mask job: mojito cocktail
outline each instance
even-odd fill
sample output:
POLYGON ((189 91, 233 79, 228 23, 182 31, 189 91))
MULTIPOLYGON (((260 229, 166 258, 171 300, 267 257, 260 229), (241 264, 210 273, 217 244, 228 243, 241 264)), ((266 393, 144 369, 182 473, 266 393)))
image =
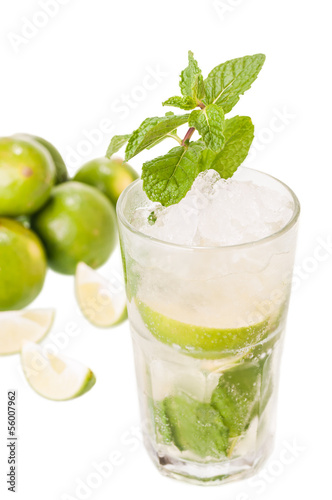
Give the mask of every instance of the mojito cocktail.
POLYGON ((269 455, 273 441, 275 410, 283 336, 289 299, 299 210, 299 204, 293 192, 281 182, 265 174, 246 168, 240 168, 230 180, 223 180, 215 170, 208 170, 198 175, 187 195, 178 203, 167 207, 151 202, 142 188, 142 181, 135 181, 122 195, 117 205, 128 301, 128 312, 133 341, 145 445, 153 461, 164 474, 200 483, 217 483, 249 476, 255 472, 269 455))
POLYGON ((142 167, 142 180, 137 180, 122 193, 117 205, 129 317, 132 334, 145 442, 149 455, 163 474, 202 484, 215 484, 251 475, 259 468, 270 452, 273 440, 279 365, 291 285, 299 208, 297 198, 288 187, 273 177, 240 166, 247 156, 254 137, 254 126, 249 116, 225 117, 234 107, 242 94, 250 88, 264 64, 265 56, 260 54, 229 60, 217 66, 204 78, 193 53, 188 53, 188 66, 180 73, 180 95, 169 98, 162 104, 187 111, 177 116, 172 110, 163 116, 146 118, 132 134, 112 137, 107 153, 109 157, 127 143, 125 155, 126 160, 167 140, 178 142, 168 153, 145 162, 142 167), (189 127, 183 136, 178 130, 186 123, 189 127))

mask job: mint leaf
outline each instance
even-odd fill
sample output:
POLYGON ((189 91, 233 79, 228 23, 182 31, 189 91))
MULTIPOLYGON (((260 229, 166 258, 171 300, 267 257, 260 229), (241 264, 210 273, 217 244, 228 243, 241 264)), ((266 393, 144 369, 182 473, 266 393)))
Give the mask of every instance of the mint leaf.
POLYGON ((220 377, 218 385, 213 392, 211 399, 211 405, 219 412, 223 419, 224 424, 228 427, 230 437, 240 436, 250 423, 253 408, 260 395, 261 370, 257 365, 247 363, 243 365, 243 368, 239 367, 227 371, 220 377))
POLYGON ((126 161, 138 154, 140 146, 148 132, 152 130, 159 122, 165 118, 163 117, 151 117, 153 118, 148 118, 143 121, 139 127, 139 128, 134 131, 127 145, 125 155, 125 159, 126 161))
POLYGON ((167 137, 167 135, 177 129, 177 127, 187 122, 189 117, 189 114, 178 116, 172 114, 164 117, 155 117, 144 120, 138 129, 134 131, 130 138, 126 148, 125 159, 127 161, 145 149, 157 144, 160 140, 167 137))
POLYGON ((191 110, 197 107, 197 103, 196 100, 191 97, 188 96, 184 97, 175 96, 170 98, 162 103, 163 106, 172 106, 180 108, 184 110, 191 110))
MULTIPOLYGON (((177 129, 174 129, 169 133, 157 140, 150 145, 145 148, 149 150, 151 149, 158 144, 162 142, 166 139, 168 138, 172 138, 176 140, 180 143, 181 143, 181 139, 180 138, 177 134, 177 129)), ((171 111, 169 111, 165 113, 165 116, 175 116, 173 112, 171 111)))
POLYGON ((120 150, 122 146, 124 146, 131 136, 131 134, 127 134, 129 135, 117 135, 112 138, 109 145, 107 150, 106 155, 107 158, 111 158, 112 155, 120 150))
MULTIPOLYGON (((229 444, 228 439, 228 430, 224 423, 222 418, 217 410, 207 403, 203 403, 196 400, 184 393, 180 393, 180 395, 165 398, 163 403, 165 414, 171 433, 173 442, 178 449, 182 451, 188 450, 203 458, 208 456, 218 458, 225 455, 229 444)), ((169 434, 167 436, 169 440, 169 434)))
POLYGON ((240 96, 251 87, 251 85, 256 78, 264 63, 265 59, 265 55, 261 54, 239 58, 228 61, 218 66, 212 70, 204 82, 205 92, 206 96, 204 102, 207 104, 213 103, 222 107, 225 113, 228 113, 238 101, 240 96))
POLYGON ((172 434, 171 430, 166 413, 164 405, 164 401, 154 401, 151 399, 150 405, 151 405, 154 417, 155 429, 157 441, 159 443, 168 444, 172 444, 173 440, 172 439, 172 434))
POLYGON ((227 178, 231 177, 247 156, 254 137, 254 127, 250 118, 245 116, 237 116, 226 120, 224 129, 225 143, 221 152, 216 155, 212 162, 211 155, 207 158, 208 162, 206 168, 211 168, 216 170, 222 178, 227 178))
POLYGON ((195 99, 200 101, 202 99, 205 97, 205 90, 203 76, 201 75, 199 76, 198 76, 195 84, 193 90, 193 94, 195 99))
POLYGON ((162 142, 166 139, 168 138, 172 138, 176 140, 180 143, 181 141, 177 134, 177 130, 176 129, 171 132, 167 134, 161 138, 157 140, 149 146, 148 146, 145 148, 149 150, 151 149, 155 146, 162 142))
POLYGON ((225 140, 223 133, 224 125, 225 122, 223 109, 213 103, 201 110, 196 110, 191 113, 189 119, 189 126, 196 128, 199 133, 202 137, 207 147, 213 151, 218 152, 223 148, 225 140))
MULTIPOLYGON (((211 168, 217 154, 210 149, 204 149, 201 153, 199 160, 199 168, 200 172, 203 171, 207 170, 211 168)), ((202 143, 204 144, 203 140, 202 143)))
POLYGON ((205 148, 204 144, 200 142, 193 142, 186 146, 175 147, 165 155, 156 158, 143 164, 142 172, 143 188, 151 200, 161 202, 165 207, 178 202, 184 197, 191 187, 193 182, 200 171, 199 159, 201 151, 205 148))
POLYGON ((199 67, 197 62, 194 58, 193 54, 190 50, 188 53, 188 66, 181 72, 180 79, 180 86, 181 92, 184 97, 188 96, 193 98, 194 100, 203 98, 205 93, 202 73, 199 67))

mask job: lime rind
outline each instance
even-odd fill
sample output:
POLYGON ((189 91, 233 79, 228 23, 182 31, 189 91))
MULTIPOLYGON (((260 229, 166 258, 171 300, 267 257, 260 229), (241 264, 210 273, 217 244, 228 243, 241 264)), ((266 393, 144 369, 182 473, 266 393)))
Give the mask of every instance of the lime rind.
POLYGON ((94 373, 90 370, 88 372, 82 388, 76 393, 74 397, 79 397, 88 392, 94 386, 96 382, 96 378, 94 373))

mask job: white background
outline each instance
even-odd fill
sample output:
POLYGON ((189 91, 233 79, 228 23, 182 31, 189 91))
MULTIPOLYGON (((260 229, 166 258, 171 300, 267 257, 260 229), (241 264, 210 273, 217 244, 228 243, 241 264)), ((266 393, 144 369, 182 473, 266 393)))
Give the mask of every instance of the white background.
MULTIPOLYGON (((36 395, 22 378, 17 355, 0 359, 0 498, 13 498, 6 490, 6 391, 11 388, 18 390, 18 500, 61 500, 77 498, 105 499, 143 496, 148 499, 183 498, 217 500, 238 500, 329 497, 331 469, 331 270, 332 266, 331 127, 331 71, 330 2, 321 0, 233 0, 215 1, 97 0, 58 0, 58 10, 50 16, 42 15, 41 0, 0 1, 0 43, 1 49, 0 136, 23 132, 41 135, 55 144, 64 156, 72 173, 87 160, 104 154, 110 138, 114 133, 130 133, 146 117, 166 112, 160 103, 177 92, 178 74, 186 66, 187 49, 193 50, 205 74, 216 65, 231 58, 263 51, 268 56, 265 66, 251 90, 241 99, 234 112, 251 116, 256 127, 256 139, 248 165, 279 177, 293 188, 303 205, 297 257, 296 282, 290 309, 282 371, 275 452, 258 479, 205 489, 164 478, 155 470, 141 444, 138 431, 139 419, 133 362, 128 322, 110 331, 96 330, 80 317, 75 303, 72 278, 49 273, 43 293, 33 305, 55 306, 57 317, 49 342, 62 342, 61 351, 86 363, 97 374, 97 383, 91 392, 79 399, 62 403, 51 402, 36 395), (115 462, 112 473, 84 495, 75 492, 79 480, 86 482, 95 471, 95 465, 110 458, 115 462), (74 326, 77 336, 60 335, 74 326), (295 443, 297 450, 291 454, 284 451, 295 443), (27 29, 28 20, 39 26, 27 29), (321 249, 324 241, 330 253, 321 249)), ((139 170, 143 161, 155 153, 149 152, 134 159, 131 164, 139 170)))

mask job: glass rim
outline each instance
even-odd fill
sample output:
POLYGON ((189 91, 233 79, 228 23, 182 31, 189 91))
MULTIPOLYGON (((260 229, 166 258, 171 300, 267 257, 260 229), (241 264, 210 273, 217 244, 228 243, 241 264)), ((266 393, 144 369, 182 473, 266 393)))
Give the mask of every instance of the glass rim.
POLYGON ((167 241, 148 235, 134 227, 128 220, 123 211, 123 206, 125 199, 133 188, 138 184, 143 182, 141 178, 134 181, 125 188, 118 199, 116 206, 117 217, 122 224, 132 233, 140 237, 149 241, 174 248, 200 251, 244 248, 257 246, 276 239, 289 231, 296 223, 300 214, 300 204, 298 199, 293 190, 285 183, 274 176, 258 170, 246 167, 242 167, 249 171, 256 172, 272 179, 283 186, 290 195, 294 204, 292 216, 286 224, 275 232, 263 238, 238 244, 206 246, 197 246, 175 243, 167 241))

